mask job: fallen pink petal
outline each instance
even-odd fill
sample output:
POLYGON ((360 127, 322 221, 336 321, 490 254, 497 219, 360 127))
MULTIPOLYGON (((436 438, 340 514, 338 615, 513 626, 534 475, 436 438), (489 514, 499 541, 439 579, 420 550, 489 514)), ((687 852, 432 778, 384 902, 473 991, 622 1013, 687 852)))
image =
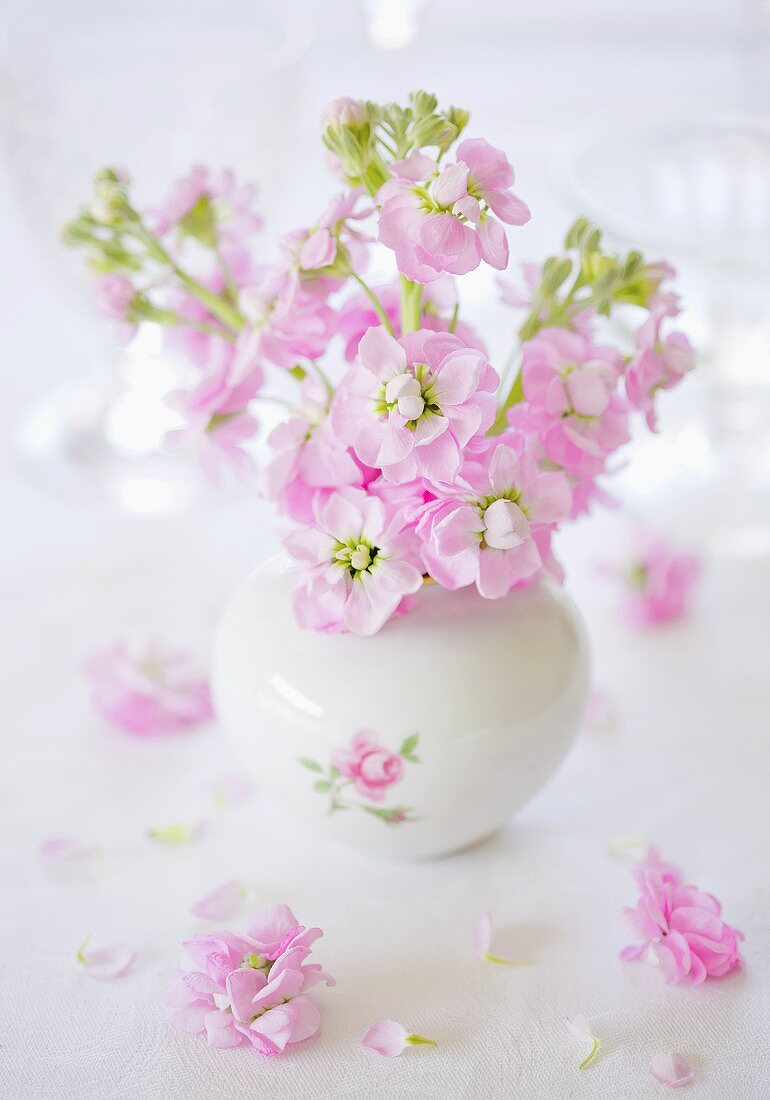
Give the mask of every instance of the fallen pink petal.
POLYGON ((591 1044, 591 1050, 583 1061, 577 1067, 581 1070, 585 1068, 594 1060, 599 1049, 600 1043, 599 1039, 593 1034, 591 1026, 584 1015, 578 1015, 574 1017, 566 1020, 566 1027, 575 1038, 582 1042, 591 1044))
POLYGON ((254 792, 254 785, 236 773, 218 776, 208 787, 215 809, 220 810, 245 800, 254 792))
POLYGON ((477 923, 474 934, 474 945, 477 953, 482 960, 496 964, 518 966, 524 966, 529 965, 527 961, 503 958, 492 953, 490 949, 493 931, 493 920, 489 910, 483 910, 477 923))
POLYGON ((174 824, 151 828, 148 832, 148 837, 158 842, 172 846, 184 846, 196 840, 203 830, 203 823, 199 822, 174 824))
POLYGON ((47 839, 42 842, 39 849, 40 856, 45 865, 51 869, 59 869, 83 863, 91 859, 101 862, 102 850, 98 844, 81 841, 73 837, 55 836, 47 839))
POLYGON ((242 902, 244 891, 241 883, 236 880, 229 880, 218 887, 203 897, 191 907, 191 913, 200 918, 214 921, 227 920, 237 912, 242 902))
POLYGON ((136 958, 136 952, 126 944, 120 943, 111 944, 91 951, 86 951, 87 945, 90 941, 90 935, 83 943, 76 956, 77 961, 84 966, 89 974, 94 977, 109 979, 123 977, 131 968, 136 958))
POLYGON ((369 1028, 363 1037, 362 1042, 363 1046, 387 1058, 399 1056, 408 1046, 419 1045, 438 1046, 434 1040, 409 1032, 403 1025, 395 1021, 384 1019, 378 1021, 369 1028))
POLYGON ((649 1070, 653 1077, 662 1084, 672 1089, 682 1087, 692 1083, 694 1079, 693 1071, 689 1063, 680 1053, 664 1053, 654 1056, 649 1065, 649 1070))

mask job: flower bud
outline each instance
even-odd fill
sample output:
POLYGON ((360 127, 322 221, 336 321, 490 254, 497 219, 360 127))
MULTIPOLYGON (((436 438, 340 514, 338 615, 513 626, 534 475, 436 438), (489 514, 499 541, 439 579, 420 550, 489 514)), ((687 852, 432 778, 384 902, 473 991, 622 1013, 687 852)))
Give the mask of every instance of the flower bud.
POLYGON ((336 129, 346 126, 355 127, 364 124, 367 120, 366 110, 362 102, 346 96, 333 99, 325 108, 322 117, 322 131, 331 128, 336 129))

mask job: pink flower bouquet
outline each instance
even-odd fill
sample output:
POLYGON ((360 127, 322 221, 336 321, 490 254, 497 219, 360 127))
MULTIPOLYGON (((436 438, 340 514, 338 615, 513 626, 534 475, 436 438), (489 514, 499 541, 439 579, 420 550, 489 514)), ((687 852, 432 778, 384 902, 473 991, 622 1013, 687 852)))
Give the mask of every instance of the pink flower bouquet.
POLYGON ((475 585, 482 598, 497 599, 544 574, 561 579, 551 542, 557 529, 605 496, 602 483, 636 416, 654 430, 658 394, 678 383, 693 365, 693 350, 683 334, 666 330, 678 310, 668 264, 607 252, 598 230, 581 218, 567 232, 563 252, 524 267, 524 288, 503 282, 503 304, 519 312, 515 345, 502 371, 489 361, 485 343, 461 313, 456 280, 484 265, 501 272, 509 265, 508 231, 529 221, 529 209, 514 190, 514 171, 505 154, 480 137, 463 137, 470 115, 460 108, 440 109, 434 96, 418 91, 405 105, 336 100, 324 112, 321 134, 342 190, 311 223, 280 240, 277 256, 256 261, 250 238, 262 228, 250 190, 229 174, 195 168, 156 211, 137 211, 124 173, 106 168, 97 174, 93 199, 65 229, 66 242, 86 248, 97 275, 97 304, 127 332, 146 322, 166 326, 170 342, 190 359, 192 384, 168 397, 184 422, 168 441, 175 450, 196 450, 210 478, 249 471, 259 402, 279 403, 287 415, 266 440, 272 454, 261 474, 263 491, 297 526, 285 542, 300 575, 294 606, 300 623, 309 629, 374 634, 392 617, 410 612, 426 580, 453 589, 475 585), (634 335, 624 347, 605 319, 622 310, 634 335), (391 279, 369 280, 369 264, 376 252, 390 264, 391 279))

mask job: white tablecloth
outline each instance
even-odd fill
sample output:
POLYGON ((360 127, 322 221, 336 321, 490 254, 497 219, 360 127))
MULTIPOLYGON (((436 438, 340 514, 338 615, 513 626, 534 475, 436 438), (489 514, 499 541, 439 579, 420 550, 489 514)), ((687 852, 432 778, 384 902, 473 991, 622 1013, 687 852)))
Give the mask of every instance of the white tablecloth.
MULTIPOLYGON (((602 1097, 634 1100, 663 1094, 646 1069, 653 1054, 677 1049, 691 1061, 696 1077, 692 1098, 761 1098, 768 1093, 767 989, 769 952, 767 883, 770 572, 767 565, 710 561, 691 619, 646 635, 629 632, 595 566, 611 552, 623 520, 611 515, 581 525, 561 541, 571 591, 589 622, 597 683, 610 694, 618 715, 612 727, 584 733, 559 774, 503 832, 469 852, 439 862, 391 866, 325 846, 256 796, 213 815, 207 784, 237 767, 216 727, 145 744, 106 730, 90 710, 79 662, 103 639, 137 628, 206 652, 215 615, 237 579, 269 546, 269 514, 246 498, 204 513, 143 522, 71 506, 35 492, 16 470, 6 482, 2 540, 4 628, 0 656, 5 680, 0 775, 0 1096, 7 1100, 206 1100, 214 1098, 405 1098, 602 1097), (216 1051, 167 1027, 158 993, 179 959, 179 942, 199 926, 188 907, 206 891, 231 876, 254 884, 253 907, 286 900, 302 920, 326 929, 315 953, 337 979, 337 987, 319 992, 324 1024, 320 1037, 282 1058, 263 1060, 248 1050, 216 1051), (618 908, 636 900, 628 865, 607 853, 607 842, 632 833, 646 836, 725 904, 726 917, 745 932, 745 972, 698 989, 666 987, 655 970, 619 963, 618 908), (104 874, 61 879, 44 870, 36 854, 41 839, 57 833, 93 840, 105 847, 104 874), (89 932, 97 944, 123 939, 139 952, 135 969, 121 981, 96 981, 75 964, 74 953, 89 932), (388 1016, 439 1043, 386 1062, 361 1047, 365 1027, 388 1016), (499 926, 498 951, 532 960, 522 970, 484 965, 472 955, 472 928, 482 907, 490 907, 499 926), (185 848, 165 848, 146 838, 148 827, 207 818, 202 837, 185 848), (578 1072, 584 1052, 565 1030, 564 1018, 584 1012, 603 1042, 595 1064, 578 1072)), ((53 378, 77 369, 87 335, 23 238, 6 197, 1 207, 9 245, 5 254, 8 347, 2 421, 7 442, 17 410, 53 378)), ((350 88, 375 93, 388 84, 388 70, 366 58, 351 63, 350 88)), ((317 101, 340 89, 338 74, 318 62, 317 101)), ((712 57, 691 71, 729 70, 733 61, 712 57)), ((669 77, 686 83, 682 59, 670 57, 669 77)), ((586 67, 567 50, 567 81, 586 67)), ((532 123, 523 140, 534 156, 539 148, 532 123)), ((474 99, 469 77, 452 99, 474 99)), ((510 114, 489 106, 501 132, 510 114)), ((435 79, 450 83, 438 59, 435 79)))

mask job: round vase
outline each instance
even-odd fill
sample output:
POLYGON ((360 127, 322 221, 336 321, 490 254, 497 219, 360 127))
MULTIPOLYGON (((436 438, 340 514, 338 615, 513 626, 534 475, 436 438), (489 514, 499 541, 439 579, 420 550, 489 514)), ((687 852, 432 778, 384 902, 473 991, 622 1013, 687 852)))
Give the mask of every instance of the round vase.
POLYGON ((385 857, 415 859, 451 853, 477 842, 503 825, 554 773, 578 731, 588 685, 588 649, 582 620, 570 598, 543 581, 491 602, 470 588, 454 592, 427 585, 413 613, 388 623, 376 637, 317 633, 299 628, 294 617, 291 594, 297 581, 281 559, 272 559, 248 577, 224 611, 215 640, 212 687, 216 709, 237 753, 262 789, 289 812, 343 842, 385 857))

